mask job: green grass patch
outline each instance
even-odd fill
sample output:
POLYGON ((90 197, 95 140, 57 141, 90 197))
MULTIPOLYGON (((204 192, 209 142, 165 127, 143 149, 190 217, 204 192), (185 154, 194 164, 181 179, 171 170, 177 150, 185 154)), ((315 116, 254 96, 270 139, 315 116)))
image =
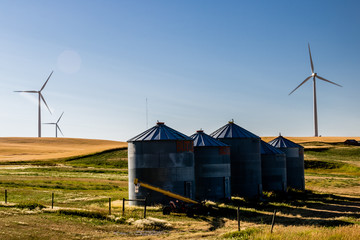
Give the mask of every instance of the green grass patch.
POLYGON ((124 148, 120 149, 110 150, 91 155, 79 157, 72 158, 65 160, 65 163, 69 165, 76 166, 90 166, 94 167, 111 168, 127 168, 127 148, 124 148))
POLYGON ((30 161, 8 161, 0 162, 0 165, 6 165, 4 166, 11 165, 22 165, 27 166, 31 165, 40 166, 56 166, 57 164, 57 162, 53 160, 41 161, 36 161, 32 160, 30 161))
POLYGON ((322 174, 326 173, 331 174, 347 174, 353 176, 360 176, 360 167, 358 167, 348 163, 337 161, 332 161, 312 160, 305 160, 304 162, 304 166, 307 173, 313 173, 322 174))
POLYGON ((83 210, 78 210, 60 209, 62 210, 58 210, 57 213, 67 215, 78 216, 82 217, 93 218, 98 219, 105 220, 108 218, 106 213, 100 212, 89 211, 83 210))
POLYGON ((261 230, 258 228, 247 228, 247 229, 239 231, 231 232, 227 233, 223 235, 223 238, 229 239, 244 240, 251 239, 252 236, 260 232, 261 230))
POLYGON ((53 180, 52 181, 50 177, 49 180, 34 180, 30 181, 26 179, 22 180, 4 180, 0 182, 0 186, 3 188, 21 188, 44 189, 53 189, 60 190, 58 189, 69 190, 116 190, 120 191, 128 189, 119 187, 116 182, 110 182, 108 183, 92 181, 91 182, 83 181, 57 180, 53 180))
POLYGON ((329 148, 323 149, 321 151, 313 149, 305 149, 305 158, 311 160, 333 161, 360 161, 360 146, 350 146, 341 144, 337 144, 337 145, 338 146, 329 148))
POLYGON ((352 146, 346 145, 342 143, 327 143, 326 146, 330 146, 332 147, 316 148, 305 148, 305 160, 304 165, 307 173, 317 173, 322 174, 326 173, 335 174, 348 174, 354 176, 360 176, 360 167, 357 166, 360 160, 360 146, 352 146))
POLYGON ((310 179, 306 180, 306 185, 309 186, 315 186, 325 188, 333 188, 331 187, 340 188, 344 188, 351 187, 360 186, 360 183, 358 179, 350 178, 342 179, 344 178, 320 178, 316 179, 310 179))

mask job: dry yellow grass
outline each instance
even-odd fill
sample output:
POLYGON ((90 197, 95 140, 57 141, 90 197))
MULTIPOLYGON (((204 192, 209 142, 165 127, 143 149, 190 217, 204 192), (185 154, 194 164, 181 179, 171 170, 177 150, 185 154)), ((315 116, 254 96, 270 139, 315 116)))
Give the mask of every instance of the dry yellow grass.
MULTIPOLYGON (((283 136, 286 138, 296 143, 314 142, 320 142, 329 143, 342 142, 346 141, 348 139, 356 139, 354 140, 360 141, 360 137, 291 137, 283 136)), ((277 137, 261 137, 262 140, 266 142, 268 142, 276 138, 277 137)))
POLYGON ((103 140, 77 139, 69 138, 17 138, 13 137, 7 138, 0 138, 0 162, 9 161, 25 161, 40 160, 55 159, 86 155, 111 149, 127 147, 127 142, 122 142, 103 140))

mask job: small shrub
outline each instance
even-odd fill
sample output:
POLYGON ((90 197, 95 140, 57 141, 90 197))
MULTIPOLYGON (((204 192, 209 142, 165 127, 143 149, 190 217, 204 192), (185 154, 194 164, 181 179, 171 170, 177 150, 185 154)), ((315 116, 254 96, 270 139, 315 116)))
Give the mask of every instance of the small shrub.
POLYGON ((20 203, 15 206, 18 208, 24 209, 26 208, 30 210, 33 210, 37 208, 41 210, 41 209, 45 208, 45 206, 39 203, 33 202, 23 202, 25 203, 20 203))
POLYGON ((122 217, 117 217, 113 215, 109 215, 111 216, 108 216, 108 220, 110 220, 116 223, 122 224, 126 223, 126 218, 125 218, 121 216, 122 217))
POLYGON ((76 210, 63 209, 56 211, 60 214, 76 216, 91 218, 100 219, 102 220, 107 219, 107 215, 104 213, 90 211, 80 210, 76 210))
POLYGON ((169 229, 171 228, 171 224, 168 222, 167 221, 155 218, 147 217, 149 218, 137 220, 131 223, 136 227, 136 228, 144 230, 162 230, 169 229))

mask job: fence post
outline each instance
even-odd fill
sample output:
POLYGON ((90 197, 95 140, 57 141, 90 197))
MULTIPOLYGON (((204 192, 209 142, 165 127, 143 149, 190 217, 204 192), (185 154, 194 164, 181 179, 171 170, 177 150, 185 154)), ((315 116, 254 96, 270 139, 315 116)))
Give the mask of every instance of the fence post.
POLYGON ((52 208, 53 210, 54 202, 54 193, 52 193, 52 208))
POLYGON ((109 215, 111 215, 111 198, 109 198, 109 215))
POLYGON ((123 198, 122 212, 124 216, 125 210, 125 198, 123 198))
POLYGON ((273 214, 272 223, 271 230, 271 234, 273 232, 273 228, 275 223, 276 211, 276 209, 275 209, 273 214))
POLYGON ((240 209, 238 208, 240 208, 238 205, 237 211, 237 215, 238 227, 238 231, 240 231, 240 209))
POLYGON ((5 204, 7 204, 7 190, 5 188, 5 204))
POLYGON ((147 199, 145 196, 144 205, 144 218, 146 218, 146 209, 147 203, 147 199))

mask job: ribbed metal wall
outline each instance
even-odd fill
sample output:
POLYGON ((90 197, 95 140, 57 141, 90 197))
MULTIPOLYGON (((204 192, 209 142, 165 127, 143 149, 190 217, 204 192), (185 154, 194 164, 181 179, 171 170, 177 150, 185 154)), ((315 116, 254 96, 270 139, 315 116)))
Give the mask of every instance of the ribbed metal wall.
POLYGON ((261 141, 261 155, 262 177, 262 185, 264 191, 286 191, 287 187, 287 182, 286 159, 286 155, 285 153, 270 145, 263 141, 261 141))
POLYGON ((302 146, 295 143, 281 136, 269 142, 269 144, 277 148, 286 154, 286 159, 287 181, 287 186, 293 188, 301 190, 305 190, 304 167, 304 149, 302 146))
MULTIPOLYGON (((184 196, 194 199, 195 195, 194 153, 193 152, 193 142, 191 138, 180 135, 170 140, 148 140, 144 141, 137 139, 129 140, 128 147, 129 195, 129 199, 142 199, 147 197, 149 204, 164 204, 168 203, 170 199, 162 194, 145 188, 140 186, 139 190, 136 194, 135 190, 134 179, 137 178, 141 181, 184 196)), ((163 134, 166 130, 162 125, 159 133, 163 134)), ((141 205, 141 202, 130 202, 131 205, 141 205)), ((167 139, 167 137, 153 137, 159 139, 167 139)), ((166 132, 164 136, 169 135, 166 132)), ((157 131, 160 129, 154 129, 157 131)))
POLYGON ((199 131, 190 137, 194 139, 195 172, 196 186, 196 199, 201 200, 211 200, 216 201, 231 197, 231 188, 230 177, 231 173, 230 168, 230 146, 227 145, 207 135, 203 131, 199 131))
POLYGON ((262 194, 262 180, 261 165, 260 142, 260 137, 257 136, 240 127, 232 122, 228 124, 211 134, 211 136, 221 141, 230 146, 231 157, 231 183, 232 195, 250 198, 260 197, 262 194))

